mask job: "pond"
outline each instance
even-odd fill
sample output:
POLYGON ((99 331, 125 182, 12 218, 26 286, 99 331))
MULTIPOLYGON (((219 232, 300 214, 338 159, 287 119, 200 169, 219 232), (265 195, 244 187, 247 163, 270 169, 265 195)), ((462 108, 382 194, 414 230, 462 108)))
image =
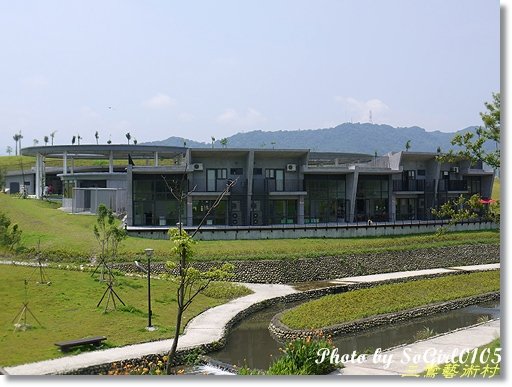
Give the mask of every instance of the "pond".
MULTIPOLYGON (((354 350, 361 352, 378 348, 385 349, 400 345, 414 342, 416 334, 427 327, 438 334, 447 332, 475 324, 485 318, 493 319, 500 317, 500 301, 491 301, 456 310, 418 318, 408 321, 385 326, 377 327, 361 332, 339 336, 333 338, 334 345, 339 349, 340 354, 350 353, 354 350)), ((235 326, 228 335, 226 345, 222 350, 208 354, 213 358, 225 363, 241 366, 246 365, 251 368, 267 369, 274 358, 279 357, 281 353, 279 349, 283 345, 272 337, 268 329, 269 322, 274 315, 303 302, 280 303, 253 314, 235 326)))

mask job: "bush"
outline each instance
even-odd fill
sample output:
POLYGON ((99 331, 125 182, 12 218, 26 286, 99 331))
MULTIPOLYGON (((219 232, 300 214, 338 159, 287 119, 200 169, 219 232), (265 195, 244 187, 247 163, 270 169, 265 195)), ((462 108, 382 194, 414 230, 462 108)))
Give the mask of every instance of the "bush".
POLYGON ((14 250, 21 240, 21 236, 22 232, 18 225, 19 224, 12 224, 10 219, 7 215, 0 211, 0 245, 7 247, 10 250, 14 250))
POLYGON ((297 339, 288 343, 285 348, 281 348, 283 355, 272 363, 267 373, 269 375, 325 375, 335 370, 337 366, 327 361, 317 364, 316 360, 320 358, 318 354, 320 349, 325 348, 334 349, 331 339, 320 336, 317 338, 308 337, 304 339, 297 339))

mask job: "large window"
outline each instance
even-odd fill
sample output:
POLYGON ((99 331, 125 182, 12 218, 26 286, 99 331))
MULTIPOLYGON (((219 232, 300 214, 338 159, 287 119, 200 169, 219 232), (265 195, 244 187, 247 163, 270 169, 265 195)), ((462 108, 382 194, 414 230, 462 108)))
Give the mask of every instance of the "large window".
POLYGON ((284 191, 284 169, 266 169, 265 172, 265 177, 271 181, 274 182, 274 187, 271 186, 273 185, 269 185, 271 192, 273 187, 274 189, 275 187, 275 191, 284 191))
POLYGON ((345 221, 347 208, 346 201, 346 184, 344 176, 306 176, 305 181, 305 188, 307 192, 304 205, 305 223, 314 223, 341 222, 345 221))
POLYGON ((227 177, 227 169, 223 168, 219 169, 207 169, 207 191, 212 192, 222 191, 225 189, 227 177))
POLYGON ((385 221, 389 220, 389 177, 385 175, 384 176, 374 175, 360 175, 358 180, 356 209, 356 220, 360 221, 370 219, 376 221, 385 221))
POLYGON ((212 208, 216 200, 194 200, 192 204, 193 222, 194 225, 199 225, 202 220, 206 215, 210 209, 211 211, 203 224, 207 226, 210 225, 227 225, 227 218, 228 220, 227 211, 228 208, 226 200, 221 200, 217 207, 212 208))
MULTIPOLYGON (((166 181, 159 175, 134 175, 133 180, 133 223, 137 226, 175 226, 179 220, 179 204, 170 189, 173 189, 174 193, 179 196, 180 186, 182 183, 182 177, 177 175, 166 175, 166 181)), ((181 221, 185 223, 186 217, 186 204, 182 205, 181 221)), ((188 188, 183 187, 184 191, 188 188)))
POLYGON ((270 200, 269 204, 270 206, 270 224, 293 224, 297 223, 297 199, 285 199, 283 200, 270 200))

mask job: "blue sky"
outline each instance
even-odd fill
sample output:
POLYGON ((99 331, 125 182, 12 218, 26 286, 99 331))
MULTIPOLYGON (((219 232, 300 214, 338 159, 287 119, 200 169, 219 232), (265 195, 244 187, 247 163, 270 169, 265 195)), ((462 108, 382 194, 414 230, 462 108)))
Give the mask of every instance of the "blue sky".
POLYGON ((202 140, 228 136, 240 131, 308 129, 330 127, 347 121, 368 122, 371 109, 373 122, 402 126, 418 125, 428 130, 454 131, 480 122, 478 113, 484 109, 483 105, 500 86, 500 57, 499 0, 371 0, 145 1, 60 1, 0 1, 0 45, 2 52, 0 63, 0 153, 4 153, 7 145, 14 147, 13 134, 22 130, 24 147, 56 130, 55 143, 70 143, 72 136, 79 133, 86 144, 94 142, 94 131, 99 130, 100 141, 126 142, 125 133, 129 131, 140 142, 176 136, 202 140))

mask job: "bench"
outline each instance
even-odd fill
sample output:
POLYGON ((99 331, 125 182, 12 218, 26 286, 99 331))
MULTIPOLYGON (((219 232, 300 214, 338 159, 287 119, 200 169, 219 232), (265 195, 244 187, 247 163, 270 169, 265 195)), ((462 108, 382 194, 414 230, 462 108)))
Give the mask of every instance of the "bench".
POLYGON ((84 338, 80 339, 60 342, 55 343, 55 345, 59 347, 62 352, 65 352, 74 347, 85 345, 92 345, 96 346, 101 344, 102 341, 106 340, 106 336, 96 336, 94 337, 84 338))

